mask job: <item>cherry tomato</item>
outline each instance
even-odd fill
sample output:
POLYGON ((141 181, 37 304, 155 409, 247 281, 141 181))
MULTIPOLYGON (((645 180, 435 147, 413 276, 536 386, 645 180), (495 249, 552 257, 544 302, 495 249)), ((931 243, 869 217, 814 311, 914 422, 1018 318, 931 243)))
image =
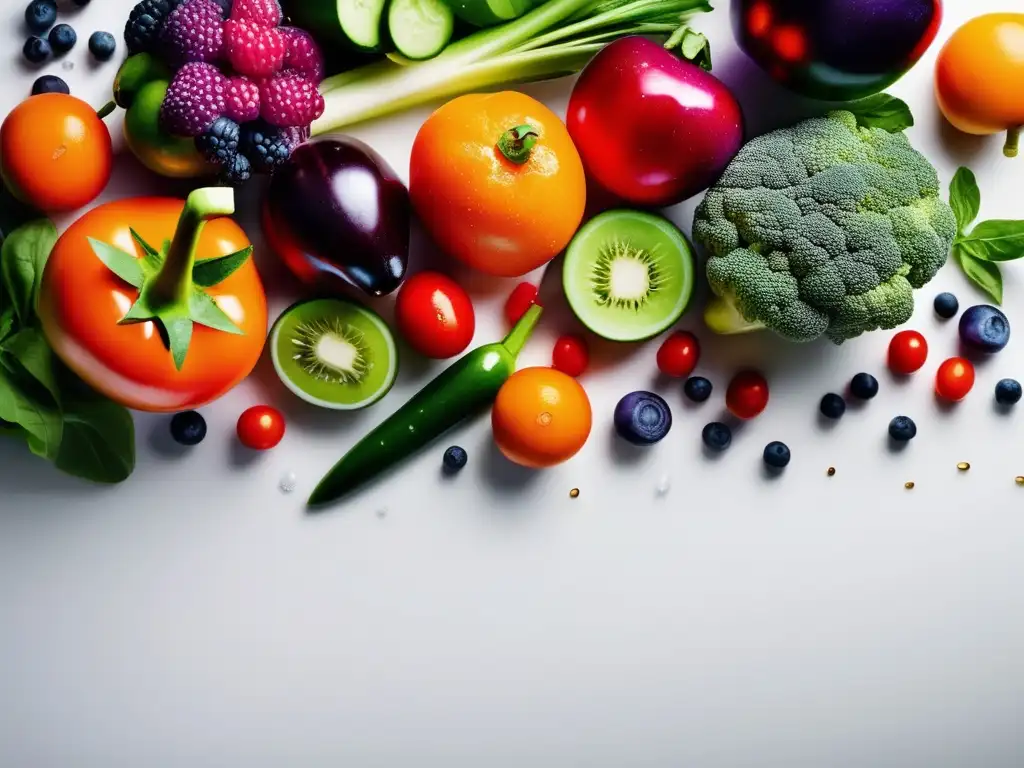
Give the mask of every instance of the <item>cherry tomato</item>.
POLYGON ((555 369, 574 377, 578 377, 584 373, 589 363, 589 352, 585 340, 575 335, 564 335, 557 340, 554 347, 552 357, 552 364, 555 369))
POLYGON ((242 413, 237 422, 237 432, 240 442, 247 447, 254 450, 266 450, 274 447, 279 444, 285 434, 285 422, 283 414, 274 408, 266 405, 258 405, 251 407, 242 413))
POLYGON ((960 357, 954 357, 944 361, 939 368, 936 375, 936 391, 939 396, 947 400, 956 401, 962 400, 969 392, 973 386, 975 379, 975 372, 973 364, 969 361, 960 357))
POLYGON ((689 376, 695 368, 699 360, 700 354, 700 345, 698 340, 692 333, 685 331, 677 331, 668 336, 662 344, 657 353, 657 364, 659 369, 664 375, 677 378, 689 376))
POLYGON ((893 373, 905 375, 915 372, 923 366, 927 359, 928 347, 924 336, 917 331, 907 330, 895 334, 890 343, 888 353, 888 364, 893 373))
POLYGON ((506 301, 504 309, 505 316, 509 325, 515 325, 533 303, 540 305, 538 298, 538 288, 530 283, 521 281, 513 290, 506 301))
POLYGON ((726 406, 732 414, 741 419, 751 419, 760 414, 766 408, 769 398, 769 392, 768 383, 762 375, 755 371, 741 371, 731 380, 726 393, 726 406))
POLYGON ((399 291, 396 301, 396 320, 399 331, 412 348, 428 358, 439 359, 451 358, 465 350, 472 340, 475 330, 475 314, 471 300, 463 288, 452 279, 438 272, 428 271, 418 273, 405 281, 399 291))

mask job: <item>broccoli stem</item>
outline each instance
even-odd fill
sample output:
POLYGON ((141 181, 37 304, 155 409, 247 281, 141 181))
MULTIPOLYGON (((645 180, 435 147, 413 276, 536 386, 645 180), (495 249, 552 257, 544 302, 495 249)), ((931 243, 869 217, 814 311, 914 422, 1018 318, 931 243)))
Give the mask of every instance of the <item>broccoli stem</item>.
POLYGON ((738 311, 733 303, 726 297, 714 296, 706 307, 704 315, 705 324, 713 332, 720 335, 731 335, 745 333, 765 329, 765 325, 759 321, 749 321, 738 311))

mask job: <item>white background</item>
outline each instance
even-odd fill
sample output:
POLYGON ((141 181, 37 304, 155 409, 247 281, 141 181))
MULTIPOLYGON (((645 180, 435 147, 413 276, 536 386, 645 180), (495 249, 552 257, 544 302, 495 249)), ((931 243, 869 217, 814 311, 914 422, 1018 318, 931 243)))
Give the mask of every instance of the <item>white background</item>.
MULTIPOLYGON (((1019 766, 1023 764, 1024 502, 1021 412, 998 414, 991 393, 999 377, 1024 375, 1020 338, 979 368, 976 389, 963 404, 943 409, 931 395, 935 368, 957 350, 956 324, 935 319, 930 300, 941 289, 957 292, 963 307, 984 301, 950 262, 920 295, 912 326, 927 334, 932 350, 926 369, 904 383, 884 370, 885 331, 835 348, 827 342, 795 347, 767 336, 715 339, 700 325, 701 298, 681 324, 704 340, 700 371, 716 384, 712 400, 698 408, 684 402, 679 384, 655 380, 656 342, 625 349, 593 345, 597 360, 584 379, 596 416, 591 440, 572 462, 538 474, 518 470, 493 450, 486 418, 443 440, 393 475, 324 515, 306 516, 302 503, 316 481, 345 450, 441 368, 405 354, 397 387, 378 406, 353 416, 306 407, 282 388, 265 360, 246 384, 203 411, 211 429, 203 445, 180 451, 167 438, 168 417, 137 416, 138 467, 119 488, 94 488, 61 475, 11 441, 0 447, 0 766, 431 766, 744 767, 1019 766), (727 377, 741 365, 761 366, 772 384, 769 409, 737 432, 729 452, 712 461, 701 451, 700 428, 720 415, 727 377), (611 437, 610 412, 621 394, 653 385, 675 410, 669 438, 649 450, 627 450, 611 437), (259 401, 278 404, 290 419, 284 442, 258 456, 237 448, 233 426, 241 410, 259 401), (818 422, 817 401, 862 369, 878 375, 882 393, 829 428, 818 422), (900 412, 917 420, 919 437, 901 453, 887 448, 886 425, 900 412), (789 443, 794 459, 781 478, 763 474, 760 451, 775 438, 789 443), (454 481, 440 478, 441 453, 452 442, 467 447, 471 463, 454 481), (293 495, 277 488, 290 470, 299 478, 293 495), (666 497, 654 492, 663 474, 672 481, 666 497)), ((1024 162, 1003 159, 1000 139, 970 140, 946 128, 933 103, 932 68, 939 44, 971 14, 1010 8, 1016 0, 950 0, 939 40, 915 70, 890 91, 909 101, 917 119, 911 140, 935 162, 945 185, 959 163, 971 164, 983 191, 983 218, 1024 218, 1019 189, 1024 162)), ((736 89, 754 134, 821 109, 782 92, 737 54, 724 3, 699 25, 712 36, 716 74, 736 89)), ((53 62, 43 69, 65 76, 76 94, 98 105, 106 100, 117 63, 89 64, 85 41, 99 27, 120 34, 131 0, 97 0, 72 20, 80 36, 70 72, 53 62)), ((406 176, 411 141, 427 107, 356 129, 406 176)), ((34 76, 20 64, 22 3, 6 0, 4 113, 28 92, 34 76)), ((556 274, 549 274, 542 291, 550 309, 520 364, 547 364, 553 338, 577 327, 565 308, 556 274)), ((480 344, 502 335, 501 304, 514 282, 472 278, 480 344)), ((179 190, 146 173, 123 151, 105 198, 179 190)), ((268 253, 258 254, 275 314, 294 298, 293 286, 268 253)), ((1021 266, 1004 268, 1010 321, 1024 304, 1021 266)), ((526 88, 564 115, 570 80, 526 88)), ((259 249, 254 187, 241 200, 242 218, 259 249)), ((689 232, 694 201, 671 212, 689 232)), ((109 121, 121 148, 119 116, 109 121)))

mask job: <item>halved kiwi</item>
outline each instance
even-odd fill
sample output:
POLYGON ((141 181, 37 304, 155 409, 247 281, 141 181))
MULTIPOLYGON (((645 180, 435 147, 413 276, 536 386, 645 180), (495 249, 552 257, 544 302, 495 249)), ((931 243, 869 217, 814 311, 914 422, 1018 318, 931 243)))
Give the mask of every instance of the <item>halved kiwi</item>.
POLYGON ((271 357, 276 371, 284 384, 299 397, 314 405, 337 410, 353 410, 366 407, 380 400, 392 388, 397 372, 397 350, 392 333, 380 317, 370 309, 348 300, 325 298, 300 302, 285 310, 275 323, 270 334, 271 357))
POLYGON ((683 233, 667 219, 646 212, 619 209, 601 213, 582 226, 570 243, 563 263, 563 288, 569 304, 582 323, 597 335, 613 341, 638 341, 656 336, 674 324, 684 312, 693 294, 695 273, 693 250, 683 233))

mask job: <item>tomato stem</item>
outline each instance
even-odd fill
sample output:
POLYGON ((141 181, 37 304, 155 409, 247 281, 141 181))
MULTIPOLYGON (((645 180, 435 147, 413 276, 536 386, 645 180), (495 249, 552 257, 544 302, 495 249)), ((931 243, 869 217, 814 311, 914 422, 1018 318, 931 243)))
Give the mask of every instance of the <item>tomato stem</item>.
POLYGON ((100 119, 103 119, 110 114, 116 109, 117 105, 114 101, 110 101, 97 110, 97 114, 100 119))
POLYGON ((1024 126, 1015 126, 1008 129, 1003 151, 1005 156, 1011 158, 1017 157, 1019 141, 1021 131, 1024 126))
POLYGON ((505 131, 499 138, 497 142, 497 149, 511 162, 522 165, 528 161, 532 147, 534 146, 539 135, 531 125, 520 125, 505 131))

